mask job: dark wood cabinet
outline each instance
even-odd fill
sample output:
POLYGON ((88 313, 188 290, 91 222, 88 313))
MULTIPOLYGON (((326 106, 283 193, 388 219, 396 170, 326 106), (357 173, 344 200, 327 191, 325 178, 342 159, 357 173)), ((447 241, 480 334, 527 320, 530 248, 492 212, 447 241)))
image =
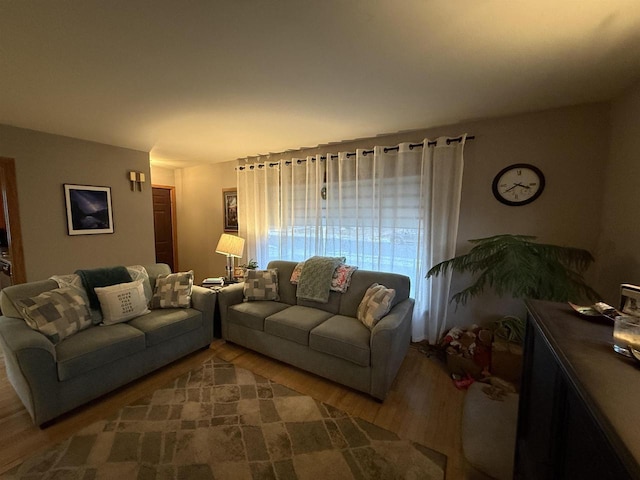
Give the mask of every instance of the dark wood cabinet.
POLYGON ((579 317, 567 304, 527 300, 528 315, 519 410, 514 478, 520 479, 542 480, 547 479, 618 479, 640 479, 640 368, 631 360, 621 356, 612 350, 612 325, 579 317))

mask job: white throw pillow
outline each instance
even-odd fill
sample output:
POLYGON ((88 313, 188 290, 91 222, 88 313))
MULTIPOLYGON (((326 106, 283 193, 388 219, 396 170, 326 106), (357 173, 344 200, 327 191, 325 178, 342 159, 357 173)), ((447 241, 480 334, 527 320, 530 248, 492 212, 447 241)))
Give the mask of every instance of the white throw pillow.
POLYGON ((110 325, 127 321, 138 316, 150 313, 147 304, 142 280, 136 280, 135 282, 123 283, 105 287, 98 287, 94 289, 99 300, 103 316, 103 324, 110 325))

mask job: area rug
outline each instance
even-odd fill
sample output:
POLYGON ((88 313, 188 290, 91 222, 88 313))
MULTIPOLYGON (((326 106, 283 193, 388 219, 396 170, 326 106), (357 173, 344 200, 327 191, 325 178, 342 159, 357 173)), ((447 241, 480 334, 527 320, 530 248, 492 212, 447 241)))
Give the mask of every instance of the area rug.
POLYGON ((132 405, 125 407, 110 419, 94 423, 61 444, 26 461, 4 475, 9 479, 75 479, 90 480, 113 479, 194 479, 313 479, 445 479, 446 455, 413 442, 400 439, 393 433, 229 363, 214 358, 132 405))

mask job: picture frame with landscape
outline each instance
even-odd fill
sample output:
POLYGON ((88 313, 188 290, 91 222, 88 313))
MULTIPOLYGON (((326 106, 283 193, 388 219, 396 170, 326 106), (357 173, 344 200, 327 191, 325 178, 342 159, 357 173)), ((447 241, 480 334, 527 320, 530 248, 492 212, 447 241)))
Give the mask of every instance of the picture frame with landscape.
POLYGON ((67 220, 68 235, 84 235, 109 234, 114 232, 113 216, 111 196, 111 188, 106 186, 95 186, 68 184, 64 184, 64 191, 67 220))

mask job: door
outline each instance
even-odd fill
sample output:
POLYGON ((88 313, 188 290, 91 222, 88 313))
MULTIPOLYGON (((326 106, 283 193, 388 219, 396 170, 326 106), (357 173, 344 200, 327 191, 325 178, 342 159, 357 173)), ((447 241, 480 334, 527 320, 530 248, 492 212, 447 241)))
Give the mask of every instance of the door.
POLYGON ((156 257, 156 262, 168 264, 171 268, 172 272, 176 272, 177 266, 175 223, 175 191, 174 187, 167 187, 156 186, 152 187, 153 195, 154 228, 156 257))
POLYGON ((19 212, 15 163, 14 159, 0 157, 0 194, 2 198, 2 212, 0 212, 4 219, 5 225, 4 225, 9 256, 4 258, 5 263, 10 262, 11 281, 13 284, 26 282, 26 273, 19 212))

